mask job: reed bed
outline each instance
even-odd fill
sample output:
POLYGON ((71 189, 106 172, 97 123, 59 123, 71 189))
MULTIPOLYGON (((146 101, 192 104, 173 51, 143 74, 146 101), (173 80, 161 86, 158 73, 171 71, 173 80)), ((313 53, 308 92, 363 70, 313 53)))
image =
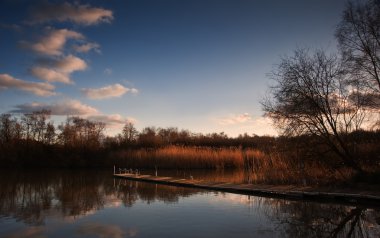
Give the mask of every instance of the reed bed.
POLYGON ((152 149, 134 149, 118 151, 112 154, 113 162, 121 167, 147 169, 175 169, 179 170, 200 169, 214 169, 218 170, 231 169, 242 171, 238 177, 242 182, 262 184, 288 184, 311 185, 323 185, 346 181, 354 175, 353 171, 347 168, 336 168, 332 169, 330 165, 314 160, 307 160, 301 157, 287 153, 272 152, 268 153, 255 149, 243 149, 234 147, 229 148, 192 147, 174 146, 152 149))
POLYGON ((170 146, 156 149, 146 149, 126 150, 120 151, 113 155, 116 159, 118 164, 128 167, 147 168, 153 169, 157 167, 161 169, 213 169, 236 168, 243 168, 243 162, 241 150, 237 148, 220 148, 198 147, 170 146))
POLYGON ((333 169, 327 164, 313 160, 306 160, 302 158, 289 156, 289 154, 272 153, 266 154, 260 151, 256 150, 247 152, 245 169, 246 181, 250 183, 273 184, 287 184, 310 185, 323 185, 346 181, 352 177, 354 173, 350 168, 337 168, 333 169))

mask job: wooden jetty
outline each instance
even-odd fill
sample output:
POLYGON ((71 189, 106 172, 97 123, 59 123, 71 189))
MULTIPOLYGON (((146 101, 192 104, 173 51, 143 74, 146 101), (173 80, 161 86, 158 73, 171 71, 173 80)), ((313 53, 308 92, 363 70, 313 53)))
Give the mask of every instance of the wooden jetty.
POLYGON ((221 182, 209 182, 201 180, 167 177, 162 177, 150 175, 144 175, 126 173, 122 174, 114 174, 114 177, 137 181, 176 186, 204 189, 225 192, 248 195, 253 195, 269 197, 283 198, 295 200, 305 199, 306 200, 315 200, 327 202, 333 202, 356 205, 359 204, 370 206, 380 207, 380 191, 358 191, 350 189, 324 188, 318 188, 305 186, 283 185, 267 185, 245 184, 240 184, 221 182))

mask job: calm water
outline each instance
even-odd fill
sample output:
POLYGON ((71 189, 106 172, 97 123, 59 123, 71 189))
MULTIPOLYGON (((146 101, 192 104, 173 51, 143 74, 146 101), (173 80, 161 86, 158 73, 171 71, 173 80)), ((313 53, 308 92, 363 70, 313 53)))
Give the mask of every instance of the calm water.
MULTIPOLYGON (((325 204, 274 199, 201 190, 127 181, 113 178, 110 171, 40 171, 0 171, 0 237, 150 237, 330 237, 380 237, 380 208, 355 207, 333 204, 325 204)), ((220 178, 224 180, 228 178, 237 179, 235 174, 224 174, 220 178)))

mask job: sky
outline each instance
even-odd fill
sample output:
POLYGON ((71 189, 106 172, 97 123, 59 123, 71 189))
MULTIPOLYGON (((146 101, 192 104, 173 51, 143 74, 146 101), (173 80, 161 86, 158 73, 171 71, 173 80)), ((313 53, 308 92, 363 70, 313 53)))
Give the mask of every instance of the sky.
POLYGON ((268 75, 283 56, 290 55, 297 48, 324 49, 328 51, 336 51, 335 29, 340 20, 346 1, 341 0, 162 0, 52 1, 0 0, 0 113, 12 113, 16 115, 46 109, 51 111, 53 121, 58 125, 69 116, 77 116, 106 123, 110 135, 117 133, 127 121, 134 123, 138 130, 148 126, 163 127, 175 127, 201 133, 223 132, 233 137, 243 133, 261 135, 276 135, 276 131, 269 119, 264 117, 260 102, 267 94, 270 86, 274 83, 268 75))

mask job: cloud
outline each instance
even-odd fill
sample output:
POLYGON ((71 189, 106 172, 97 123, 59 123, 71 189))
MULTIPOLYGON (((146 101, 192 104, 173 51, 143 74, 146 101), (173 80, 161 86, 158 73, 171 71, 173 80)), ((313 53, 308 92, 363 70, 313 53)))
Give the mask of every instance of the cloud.
POLYGON ((247 113, 242 113, 244 114, 235 115, 231 115, 228 117, 221 118, 218 120, 218 124, 223 125, 232 125, 244 123, 251 121, 252 117, 247 113))
POLYGON ((277 136, 278 134, 275 127, 274 128, 273 123, 271 119, 270 118, 261 116, 257 118, 252 121, 252 125, 249 125, 249 126, 255 134, 260 135, 272 135, 277 136))
POLYGON ((113 73, 112 69, 108 68, 107 68, 102 72, 107 75, 111 75, 113 73))
POLYGON ((54 4, 47 2, 46 3, 37 7, 32 10, 31 14, 32 18, 31 23, 41 23, 53 21, 63 22, 67 21, 83 25, 92 25, 97 24, 103 22, 111 22, 113 19, 113 11, 102 8, 92 7, 86 4, 81 6, 78 2, 73 4, 67 2, 54 4))
POLYGON ((134 88, 131 88, 130 91, 132 94, 135 94, 139 93, 138 89, 134 88))
POLYGON ((138 90, 134 88, 131 89, 127 88, 120 84, 113 84, 115 85, 111 85, 96 89, 90 88, 85 88, 81 90, 83 94, 87 97, 91 99, 103 99, 115 97, 119 97, 123 95, 128 92, 134 93, 138 93, 138 90))
POLYGON ((84 43, 86 44, 78 45, 74 45, 73 48, 76 52, 82 53, 86 53, 90 51, 91 50, 93 50, 98 53, 101 53, 100 49, 100 45, 96 43, 84 43))
POLYGON ((42 80, 49 82, 59 82, 67 84, 73 84, 73 82, 70 78, 70 74, 76 71, 82 71, 86 69, 87 65, 85 61, 77 57, 72 55, 67 55, 69 56, 59 59, 54 59, 46 62, 41 66, 37 66, 33 67, 30 71, 32 75, 42 80))
POLYGON ((137 119, 130 117, 124 117, 119 114, 113 114, 107 115, 100 112, 95 108, 85 104, 77 100, 68 99, 64 101, 53 103, 45 103, 35 102, 22 104, 14 106, 16 109, 11 111, 11 113, 31 113, 36 111, 47 110, 51 112, 51 115, 58 116, 79 116, 86 119, 91 121, 102 122, 109 126, 114 128, 118 128, 124 125, 125 123, 130 122, 134 124, 137 123, 137 119))
POLYGON ((51 115, 66 116, 64 115, 83 116, 90 115, 99 114, 99 111, 95 108, 84 104, 77 100, 68 100, 60 102, 49 104, 36 102, 23 104, 15 106, 17 109, 11 112, 18 113, 30 113, 36 111, 40 111, 44 109, 51 111, 51 115))
POLYGON ((38 96, 52 96, 56 94, 54 91, 55 87, 52 85, 48 83, 44 83, 30 82, 18 79, 11 76, 7 74, 0 74, 0 88, 9 89, 7 88, 12 88, 32 93, 38 96))
POLYGON ((93 121, 103 122, 108 125, 113 126, 118 126, 123 125, 128 122, 130 122, 134 124, 138 121, 137 120, 133 118, 125 118, 123 117, 119 114, 114 114, 108 115, 100 114, 98 115, 91 115, 86 118, 87 119, 93 121))
POLYGON ((12 24, 0 23, 0 28, 7 29, 19 32, 23 29, 22 28, 20 25, 16 24, 12 24))
POLYGON ((66 29, 58 29, 60 30, 52 29, 54 30, 50 30, 48 34, 41 38, 38 43, 33 43, 22 41, 20 42, 21 46, 31 50, 40 54, 54 56, 62 55, 62 50, 64 46, 68 39, 84 39, 84 36, 80 33, 66 29))
POLYGON ((71 73, 75 71, 81 71, 86 69, 87 67, 87 65, 85 61, 77 57, 72 55, 68 55, 68 56, 60 60, 54 61, 53 63, 53 67, 65 73, 71 73))
POLYGON ((42 67, 33 67, 31 70, 31 74, 36 77, 45 81, 50 82, 59 82, 67 84, 71 84, 73 83, 70 78, 66 73, 59 72, 53 69, 42 67))

